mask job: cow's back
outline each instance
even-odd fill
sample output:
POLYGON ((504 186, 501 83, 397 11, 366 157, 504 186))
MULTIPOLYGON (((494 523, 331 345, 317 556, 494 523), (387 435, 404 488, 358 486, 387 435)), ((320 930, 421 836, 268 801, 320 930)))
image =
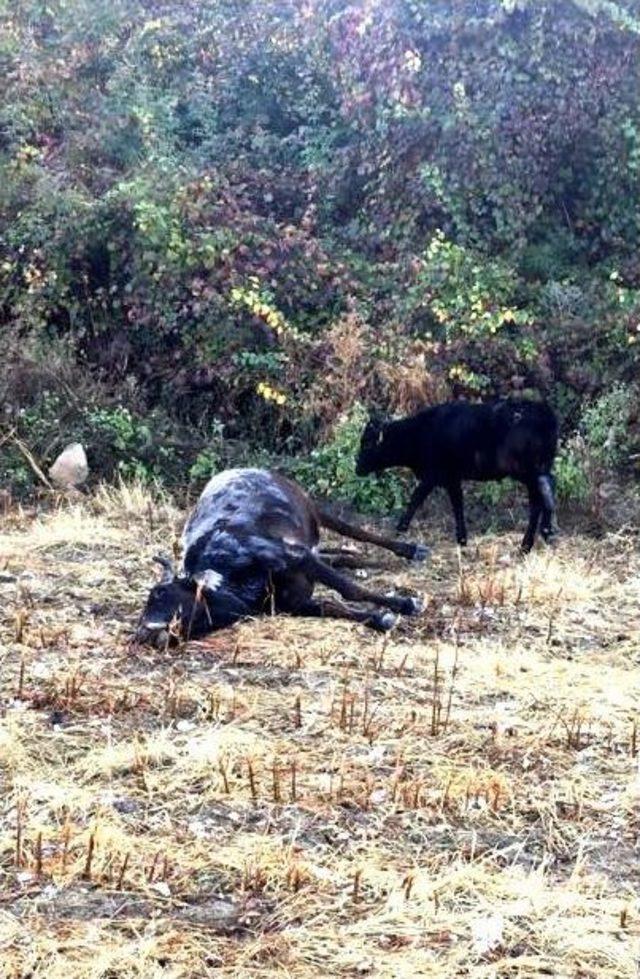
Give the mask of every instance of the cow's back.
POLYGON ((484 403, 449 402, 427 409, 415 417, 414 424, 418 421, 426 436, 427 468, 445 482, 452 474, 464 479, 492 479, 507 475, 524 478, 530 473, 547 472, 552 465, 557 443, 557 421, 551 408, 543 402, 510 399, 484 403))
POLYGON ((227 470, 212 477, 205 487, 185 526, 183 537, 185 571, 192 574, 205 569, 223 566, 237 570, 253 564, 279 570, 285 562, 286 542, 315 546, 319 537, 318 523, 313 504, 300 489, 284 477, 267 470, 247 468, 227 470))

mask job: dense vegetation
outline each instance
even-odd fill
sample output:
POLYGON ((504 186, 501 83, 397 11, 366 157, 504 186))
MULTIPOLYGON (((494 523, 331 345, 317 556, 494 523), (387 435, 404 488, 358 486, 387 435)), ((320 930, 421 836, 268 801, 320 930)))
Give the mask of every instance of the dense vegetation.
POLYGON ((382 492, 394 498, 395 482, 374 490, 353 477, 349 457, 367 404, 401 412, 452 395, 482 396, 533 391, 549 398, 561 414, 564 442, 559 471, 562 493, 586 498, 596 469, 624 469, 637 450, 635 413, 640 326, 640 21, 630 0, 304 0, 0 0, 0 327, 3 343, 0 479, 17 487, 34 479, 11 433, 15 433, 44 465, 71 437, 85 440, 94 472, 198 479, 219 461, 277 456, 316 489, 340 492, 364 506, 382 492))

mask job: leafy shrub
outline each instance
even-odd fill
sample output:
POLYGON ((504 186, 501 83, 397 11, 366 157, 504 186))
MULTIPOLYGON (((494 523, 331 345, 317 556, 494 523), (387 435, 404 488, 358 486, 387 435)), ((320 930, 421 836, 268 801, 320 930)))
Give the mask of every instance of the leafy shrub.
POLYGON ((128 408, 118 405, 113 407, 90 409, 83 413, 87 443, 90 447, 92 463, 99 471, 114 467, 117 473, 126 478, 133 478, 142 482, 166 478, 170 475, 172 463, 175 459, 175 450, 164 443, 166 435, 166 421, 160 417, 158 412, 151 412, 142 420, 135 417, 128 408))
MULTIPOLYGON (((630 67, 640 59, 640 24, 629 3, 383 0, 344 5, 331 0, 156 4, 143 0, 68 0, 45 6, 38 0, 0 4, 0 319, 1 338, 53 350, 65 340, 65 363, 82 370, 66 393, 41 371, 38 390, 62 399, 40 403, 14 373, 10 384, 0 375, 2 403, 44 463, 68 436, 90 438, 97 472, 184 479, 193 465, 199 478, 245 443, 245 456, 319 451, 335 485, 347 486, 350 477, 339 461, 337 420, 360 402, 402 412, 454 395, 481 397, 531 389, 548 392, 565 411, 562 433, 574 431, 581 403, 634 376, 640 354, 640 82, 630 67), (229 446, 207 441, 217 418, 224 423, 229 446)), ((24 460, 4 445, 15 474, 28 482, 24 460)), ((361 499, 369 483, 358 480, 352 491, 361 499)), ((385 480, 368 493, 391 493, 385 480)))
POLYGON ((555 468, 558 495, 560 499, 583 503, 596 503, 598 485, 607 478, 614 476, 628 465, 631 448, 630 421, 633 413, 636 396, 632 387, 621 384, 617 384, 583 411, 578 430, 560 446, 555 468))
POLYGON ((211 427, 207 444, 197 455, 189 470, 189 480, 195 482, 206 481, 215 473, 224 468, 225 449, 223 439, 224 427, 220 421, 216 420, 211 427))
POLYGON ((637 395, 629 385, 615 384, 584 411, 581 426, 588 453, 594 465, 609 471, 613 471, 627 464, 630 450, 630 422, 637 395))
POLYGON ((453 340, 465 335, 475 338, 491 337, 511 324, 526 324, 530 319, 528 312, 515 308, 515 295, 516 279, 514 270, 505 263, 498 260, 487 261, 471 250, 447 239, 443 232, 438 230, 434 233, 420 261, 416 263, 414 281, 406 293, 405 306, 407 314, 414 317, 423 309, 430 326, 430 334, 439 339, 453 340))
POLYGON ((555 461, 554 472, 556 480, 556 490, 557 500, 582 504, 588 501, 590 493, 590 485, 587 456, 584 440, 580 435, 576 434, 561 444, 555 461))
POLYGON ((550 316, 565 318, 571 316, 583 316, 587 310, 588 300, 583 289, 577 285, 553 280, 546 283, 540 291, 539 303, 541 314, 550 316))
POLYGON ((85 445, 92 478, 134 477, 140 480, 184 481, 191 440, 159 407, 148 411, 135 388, 123 383, 120 393, 123 403, 116 402, 103 384, 85 370, 69 362, 64 350, 52 344, 48 356, 36 344, 19 351, 10 343, 0 381, 0 405, 3 411, 0 427, 0 440, 4 440, 0 454, 0 482, 6 482, 19 494, 33 487, 36 475, 13 440, 12 433, 27 447, 44 472, 67 443, 79 441, 85 445))
POLYGON ((475 492, 478 499, 487 507, 491 510, 503 507, 509 501, 521 494, 521 486, 511 479, 505 479, 498 481, 493 481, 475 484, 475 492))
POLYGON ((354 469, 362 431, 368 416, 362 405, 357 404, 350 413, 342 418, 335 427, 332 436, 325 442, 306 456, 292 461, 287 470, 313 495, 341 500, 349 503, 361 512, 385 514, 398 509, 407 501, 406 482, 395 472, 387 472, 378 476, 358 477, 354 469))
POLYGON ((580 243, 573 234, 566 228, 554 228, 548 230, 546 234, 538 239, 532 241, 523 249, 519 263, 519 271, 526 280, 536 280, 549 285, 571 275, 575 270, 580 258, 580 243))

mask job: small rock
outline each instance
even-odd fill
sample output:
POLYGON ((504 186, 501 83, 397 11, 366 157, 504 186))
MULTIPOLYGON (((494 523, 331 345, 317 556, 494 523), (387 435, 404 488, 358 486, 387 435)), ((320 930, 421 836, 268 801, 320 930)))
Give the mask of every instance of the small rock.
POLYGON ((17 698, 13 698, 7 702, 7 709, 12 709, 18 711, 26 711, 30 705, 29 701, 17 698))
POLYGON ((368 975, 373 971, 374 965, 373 961, 369 959, 363 959, 355 965, 354 970, 358 975, 368 975))
POLYGON ((176 726, 176 730, 180 732, 188 732, 192 730, 197 726, 194 722, 187 719, 182 719, 177 721, 176 726))
POLYGON ((162 896, 167 898, 171 896, 170 886, 165 881, 159 881, 149 885, 149 889, 162 896))
POLYGON ((388 795, 385 789, 382 788, 375 790, 371 793, 369 801, 374 805, 379 805, 383 803, 387 800, 388 795))
POLYGON ((472 935, 474 950, 478 955, 485 955, 499 947, 502 943, 503 939, 504 921, 502 915, 495 914, 490 916, 482 918, 472 923, 472 935))
POLYGON ((201 820, 193 819, 188 824, 188 830, 195 836, 199 838, 205 838, 207 835, 207 828, 205 824, 201 820))
POLYGON ((85 482, 89 473, 89 469, 86 454, 83 446, 79 443, 74 443, 67 446, 54 462, 48 472, 53 483, 60 488, 65 489, 77 488, 85 482))
POLYGON ((133 799, 125 797, 113 800, 113 808, 118 812, 124 814, 130 814, 134 812, 138 809, 138 803, 133 799))
POLYGON ((384 760, 386 750, 384 745, 379 744, 372 747, 368 754, 367 759, 372 765, 380 765, 384 760))

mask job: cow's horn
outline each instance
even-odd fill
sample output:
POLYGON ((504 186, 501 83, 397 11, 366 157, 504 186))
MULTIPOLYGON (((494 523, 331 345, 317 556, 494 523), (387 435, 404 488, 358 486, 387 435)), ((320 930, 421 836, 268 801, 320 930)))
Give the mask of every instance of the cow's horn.
POLYGON ((169 557, 165 555, 159 554, 153 556, 153 561, 161 566, 164 572, 160 583, 168 583, 175 578, 175 572, 173 563, 169 557))

